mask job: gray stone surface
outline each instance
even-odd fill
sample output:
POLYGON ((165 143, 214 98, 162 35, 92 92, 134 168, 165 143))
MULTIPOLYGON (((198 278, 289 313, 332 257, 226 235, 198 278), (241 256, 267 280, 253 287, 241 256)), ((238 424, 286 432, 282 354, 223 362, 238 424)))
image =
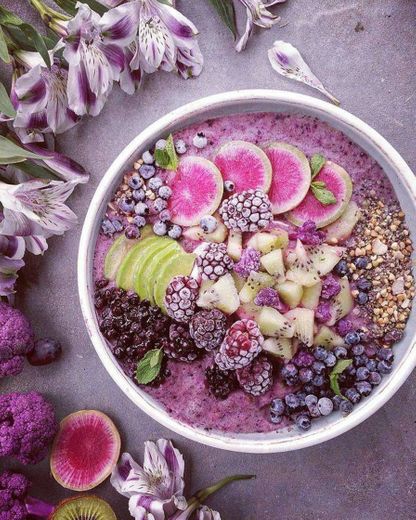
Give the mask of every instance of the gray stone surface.
MULTIPOLYGON (((44 257, 30 260, 19 283, 18 303, 29 315, 39 334, 57 336, 66 347, 62 362, 43 368, 27 367, 21 377, 0 382, 1 392, 33 389, 45 393, 56 405, 59 417, 82 408, 97 408, 111 415, 122 431, 123 448, 141 458, 143 441, 162 436, 172 438, 185 455, 187 463, 187 491, 192 491, 231 473, 254 473, 258 480, 233 485, 209 500, 211 506, 221 511, 224 519, 375 520, 382 518, 409 520, 416 518, 416 411, 416 378, 414 373, 386 406, 363 424, 343 436, 319 446, 296 452, 266 456, 246 455, 223 452, 188 441, 171 433, 139 411, 115 385, 99 362, 83 325, 76 288, 76 253, 82 222, 93 193, 104 172, 119 152, 137 133, 160 116, 184 103, 211 93, 251 87, 286 89, 315 95, 301 84, 288 81, 273 73, 268 63, 266 51, 275 39, 283 39, 297 45, 313 70, 341 100, 343 107, 363 119, 382 133, 416 170, 416 95, 415 91, 416 35, 416 5, 414 0, 343 0, 290 0, 278 9, 286 26, 256 33, 244 54, 235 54, 229 32, 218 22, 207 0, 179 0, 180 9, 196 23, 201 32, 200 43, 205 56, 205 69, 199 80, 184 82, 174 76, 161 73, 147 78, 140 93, 130 98, 116 87, 100 117, 88 120, 58 139, 59 149, 81 162, 92 172, 91 183, 76 190, 70 204, 79 216, 79 226, 64 237, 50 240, 50 249, 44 257), (358 21, 365 27, 362 32, 354 31, 358 21)), ((67 495, 49 476, 47 462, 27 470, 35 482, 33 493, 55 501, 67 495)), ((126 499, 117 495, 107 482, 95 491, 110 500, 121 520, 129 518, 126 499)), ((23 0, 2 0, 6 7, 18 6, 21 15, 29 13, 29 8, 23 0)))

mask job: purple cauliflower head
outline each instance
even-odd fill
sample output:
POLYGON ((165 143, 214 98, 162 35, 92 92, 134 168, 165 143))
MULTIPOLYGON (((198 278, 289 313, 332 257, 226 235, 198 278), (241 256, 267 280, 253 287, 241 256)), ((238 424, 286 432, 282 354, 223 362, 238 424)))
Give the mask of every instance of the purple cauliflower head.
POLYGON ((0 395, 0 457, 10 456, 25 464, 36 464, 45 458, 49 448, 58 430, 58 425, 52 405, 40 394, 35 392, 25 393, 13 393, 0 395))
POLYGON ((331 317, 331 307, 329 303, 327 302, 321 302, 318 306, 315 311, 315 318, 318 322, 323 323, 325 323, 329 321, 331 317))
POLYGON ((311 220, 305 222, 298 228, 290 233, 288 237, 292 240, 296 240, 298 239, 305 245, 316 246, 322 244, 325 238, 325 232, 317 230, 315 222, 311 220))
POLYGON ((252 248, 247 248, 242 251, 240 260, 234 266, 234 271, 240 276, 246 278, 249 276, 251 271, 259 272, 260 266, 260 252, 252 248))
POLYGON ((27 517, 27 511, 25 501, 30 485, 30 481, 24 475, 6 470, 0 476, 0 520, 25 520, 27 517))
POLYGON ((269 288, 264 288, 259 291, 256 296, 254 301, 255 305, 272 307, 279 311, 284 313, 289 310, 288 306, 281 301, 277 292, 275 289, 268 287, 269 288))
POLYGON ((21 311, 9 305, 4 302, 0 302, 0 378, 9 375, 17 375, 23 370, 24 360, 27 353, 33 349, 34 336, 30 323, 21 311))
POLYGON ((338 278, 331 274, 326 276, 323 282, 321 294, 322 299, 328 300, 339 294, 341 290, 341 286, 338 278))

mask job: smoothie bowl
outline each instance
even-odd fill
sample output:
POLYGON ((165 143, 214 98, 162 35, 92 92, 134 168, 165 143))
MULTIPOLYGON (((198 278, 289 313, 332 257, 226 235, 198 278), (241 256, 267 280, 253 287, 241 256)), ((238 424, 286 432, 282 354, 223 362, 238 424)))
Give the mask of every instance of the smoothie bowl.
POLYGON ((220 448, 248 452, 274 452, 301 448, 332 438, 360 423, 386 402, 403 383, 416 364, 415 321, 411 319, 415 289, 412 267, 416 190, 413 174, 395 150, 371 128, 345 111, 309 97, 284 92, 255 90, 220 94, 188 105, 155 122, 128 145, 105 174, 91 203, 83 228, 79 256, 79 286, 82 310, 91 339, 103 363, 117 384, 141 409, 166 426, 187 437, 220 448))

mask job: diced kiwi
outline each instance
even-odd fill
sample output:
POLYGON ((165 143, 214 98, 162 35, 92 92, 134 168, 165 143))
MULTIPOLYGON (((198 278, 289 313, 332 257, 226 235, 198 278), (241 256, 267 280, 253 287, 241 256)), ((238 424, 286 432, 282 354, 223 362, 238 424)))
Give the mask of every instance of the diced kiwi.
POLYGON ((286 256, 289 269, 287 270, 286 275, 287 280, 293 281, 303 286, 309 287, 319 282, 319 275, 312 261, 309 257, 301 241, 297 240, 295 249, 290 251, 286 256))
POLYGON ((220 278, 213 284, 211 286, 200 292, 197 302, 197 306, 207 309, 217 308, 226 314, 233 314, 240 307, 240 300, 234 282, 232 275, 228 273, 220 278))
POLYGON ((237 273, 233 271, 231 274, 233 278, 237 291, 240 292, 246 282, 246 280, 242 277, 240 277, 237 273))
POLYGON ((321 293, 322 289, 322 282, 320 281, 312 286, 303 288, 303 293, 301 301, 301 305, 306 308, 314 310, 318 307, 321 293))
POLYGON ((289 237, 287 231, 284 230, 279 228, 275 228, 270 230, 270 233, 274 235, 278 240, 275 243, 275 247, 278 248, 283 249, 287 248, 287 247, 289 243, 289 237))
POLYGON ((285 270, 283 258, 283 253, 281 249, 276 249, 266 254, 261 257, 260 260, 262 267, 271 275, 275 277, 284 277, 285 273, 285 270))
POLYGON ((331 326, 333 325, 342 318, 349 314, 353 308, 354 302, 352 296, 349 282, 347 277, 343 277, 338 280, 341 286, 341 291, 331 300, 330 305, 331 319, 325 325, 331 326))
POLYGON ((326 348, 330 349, 337 346, 341 346, 345 344, 343 338, 337 334, 331 329, 323 324, 320 328, 317 334, 315 335, 313 344, 316 346, 322 346, 326 348))
POLYGON ((266 273, 252 271, 246 282, 240 291, 239 296, 242 303, 247 303, 253 301, 260 289, 273 286, 275 282, 273 277, 266 273))
POLYGON ((303 287, 295 282, 289 281, 284 282, 280 283, 276 286, 276 290, 277 290, 280 297, 283 301, 285 303, 292 309, 297 307, 300 303, 302 298, 303 292, 303 287))
POLYGON ((330 246, 326 244, 321 244, 323 245, 312 247, 307 247, 306 250, 309 257, 312 262, 315 269, 320 277, 321 277, 331 272, 332 270, 339 261, 346 249, 341 247, 330 246))
POLYGON ((235 261, 237 261, 240 259, 242 251, 242 235, 241 231, 237 230, 231 230, 228 235, 227 250, 228 255, 235 261))
POLYGON ((266 336, 291 338, 294 334, 294 328, 289 320, 274 308, 268 307, 262 307, 256 318, 259 327, 262 334, 266 336))
POLYGON ((249 239, 247 243, 247 247, 253 248, 259 251, 264 254, 266 254, 278 247, 279 241, 279 237, 267 232, 258 232, 249 239))
POLYGON ((275 357, 282 358, 288 360, 292 359, 293 355, 292 341, 290 338, 278 337, 270 337, 265 340, 262 345, 263 350, 269 354, 275 357))
POLYGON ((312 346, 313 342, 314 332, 314 311, 310 309, 304 308, 297 308, 288 312, 283 316, 290 320, 294 328, 294 336, 300 340, 300 341, 308 346, 312 346))

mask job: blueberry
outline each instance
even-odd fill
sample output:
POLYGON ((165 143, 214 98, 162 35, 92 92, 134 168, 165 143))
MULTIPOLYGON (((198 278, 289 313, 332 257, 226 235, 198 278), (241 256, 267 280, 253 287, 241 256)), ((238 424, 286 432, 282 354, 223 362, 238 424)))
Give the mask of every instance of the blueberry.
POLYGON ((324 385, 325 381, 325 379, 323 375, 316 375, 312 381, 315 386, 319 387, 324 385))
POLYGON ((339 406, 341 413, 344 417, 350 414, 353 410, 353 404, 349 401, 345 399, 343 399, 339 406))
POLYGON ((313 405, 310 405, 312 406, 308 407, 309 414, 314 418, 317 418, 321 416, 321 414, 317 405, 317 404, 313 405))
POLYGON ((167 231, 167 227, 165 223, 160 221, 157 221, 153 226, 153 230, 156 235, 161 236, 166 235, 167 231))
POLYGON ((174 142, 176 152, 180 155, 184 154, 187 150, 187 146, 184 140, 183 139, 182 139, 175 140, 175 144, 174 142))
POLYGON ((380 374, 389 374, 392 370, 392 364, 387 361, 383 360, 378 363, 377 368, 380 374))
POLYGON ((133 198, 136 202, 143 201, 146 199, 146 194, 144 190, 145 189, 140 188, 133 191, 132 196, 133 198))
POLYGON ((230 180, 226 180, 224 183, 224 187, 225 191, 230 192, 234 191, 235 187, 235 186, 234 182, 230 180))
POLYGON ((303 390, 308 394, 314 395, 313 394, 314 390, 315 392, 315 389, 314 385, 312 383, 308 383, 303 386, 303 390))
POLYGON ((159 197, 165 200, 167 200, 171 197, 172 193, 172 189, 168 186, 162 186, 159 188, 158 195, 159 197))
POLYGON ((367 266, 369 261, 367 257, 363 256, 362 257, 358 257, 354 259, 354 265, 359 269, 365 269, 367 266))
POLYGON ((152 177, 148 182, 147 187, 151 190, 158 190, 163 184, 163 182, 161 178, 159 177, 152 177))
POLYGON ((171 226, 168 232, 168 236, 171 238, 175 239, 179 239, 182 234, 182 228, 178 225, 175 224, 171 226))
POLYGON ((306 414, 300 414, 296 417, 295 422, 296 425, 300 430, 305 431, 309 430, 311 427, 311 418, 306 414))
POLYGON ((286 405, 288 408, 293 410, 299 407, 300 403, 298 396, 296 394, 290 393, 285 396, 285 401, 286 405))
POLYGON ((126 238, 131 239, 136 239, 140 238, 140 232, 139 228, 135 225, 132 224, 132 225, 127 226, 125 230, 125 234, 126 238))
POLYGON ((60 343, 56 340, 51 338, 44 338, 36 341, 33 349, 27 356, 29 363, 36 366, 49 364, 53 362, 58 359, 61 355, 62 351, 62 347, 60 343))
POLYGON ((106 235, 108 235, 110 236, 116 232, 115 228, 112 221, 109 219, 107 218, 102 220, 101 227, 102 232, 106 235))
POLYGON ((167 205, 167 201, 161 198, 156 198, 153 203, 153 207, 156 212, 159 213, 165 209, 166 209, 167 205))
POLYGON ((169 210, 165 209, 166 210, 161 211, 159 215, 158 216, 159 220, 163 222, 169 221, 171 219, 171 215, 169 210))
POLYGON ((160 139, 156 142, 155 147, 157 149, 162 149, 162 150, 166 148, 167 142, 165 139, 160 139))
POLYGON ((371 289, 372 285, 371 281, 366 278, 362 278, 358 279, 356 284, 358 289, 361 291, 367 292, 371 289))
POLYGON ((343 401, 344 401, 343 397, 339 395, 336 395, 332 397, 332 399, 334 410, 338 410, 339 409, 342 402, 343 401))
POLYGON ((307 394, 305 398, 305 404, 308 408, 317 404, 318 400, 317 396, 313 394, 307 394))
POLYGON ((345 392, 345 397, 354 404, 357 404, 360 400, 361 397, 358 391, 354 388, 348 388, 345 392))
POLYGON ((218 222, 216 218, 210 215, 205 215, 207 216, 202 217, 199 224, 204 233, 210 233, 214 232, 217 228, 218 224, 218 222))
POLYGON ((304 367, 306 368, 301 368, 299 372, 299 379, 301 383, 308 383, 312 380, 314 375, 313 371, 309 368, 304 367))
POLYGON ((205 148, 207 146, 208 142, 207 138, 203 132, 199 132, 193 137, 193 141, 192 142, 195 147, 199 149, 205 148))
POLYGON ((324 361, 327 357, 328 356, 328 352, 325 348, 321 346, 317 346, 314 350, 313 353, 315 358, 320 361, 324 361))
POLYGON ((135 206, 134 210, 136 214, 136 215, 140 215, 143 216, 148 214, 149 213, 149 209, 147 205, 143 202, 138 202, 135 206))
POLYGON ((141 228, 145 226, 146 225, 146 221, 145 217, 138 215, 136 215, 133 219, 133 223, 139 228, 141 228))
POLYGON ((354 356, 353 360, 356 367, 365 366, 368 361, 368 357, 364 354, 358 356, 354 356))
POLYGON ((283 421, 283 417, 282 415, 278 415, 271 411, 270 414, 270 421, 275 424, 279 424, 283 421))
POLYGON ((345 342, 349 345, 355 345, 359 343, 361 339, 360 336, 361 335, 357 332, 349 332, 344 338, 345 342))
POLYGON ((145 179, 147 180, 154 176, 156 171, 155 167, 152 165, 147 164, 143 164, 140 168, 139 171, 140 175, 145 179))
POLYGON ((356 384, 356 387, 358 391, 363 397, 367 397, 371 393, 372 389, 372 387, 370 383, 366 381, 361 381, 356 384))
POLYGON ((121 211, 125 213, 129 213, 133 212, 135 206, 135 202, 134 200, 130 198, 122 197, 118 202, 118 206, 121 211))
POLYGON ((284 366, 283 366, 281 370, 281 374, 283 378, 294 377, 298 375, 298 370, 294 364, 290 363, 289 363, 284 366))
POLYGON ((141 188, 144 185, 143 180, 139 175, 135 174, 128 180, 128 186, 134 190, 141 188))
POLYGON ((377 358, 380 360, 384 360, 390 363, 392 363, 394 360, 394 355, 392 349, 388 348, 380 348, 377 353, 377 358))
POLYGON ((373 359, 370 359, 366 364, 366 368, 371 372, 375 371, 377 368, 377 361, 373 359))
POLYGON ((296 394, 299 400, 299 405, 300 407, 304 407, 305 405, 306 394, 303 392, 299 392, 296 394))
POLYGON ((312 367, 313 371, 317 374, 321 374, 325 371, 326 367, 324 363, 319 361, 315 361, 312 365, 312 367))
POLYGON ((326 397, 324 397, 319 399, 317 406, 319 411, 321 415, 325 416, 330 414, 333 410, 334 406, 332 400, 326 397))
POLYGON ((340 260, 335 266, 333 270, 335 274, 341 277, 346 276, 349 272, 348 265, 346 260, 340 260))
POLYGON ((356 297, 356 300, 359 305, 364 305, 368 302, 369 298, 367 293, 365 292, 360 291, 356 297))
POLYGON ((152 153, 148 150, 142 154, 142 159, 145 164, 153 164, 154 162, 154 158, 152 154, 152 153))
POLYGON ((361 366, 357 369, 356 376, 357 381, 364 381, 368 379, 370 373, 368 369, 364 366, 361 366))
POLYGON ((122 231, 124 227, 122 222, 119 219, 115 218, 111 220, 113 221, 112 222, 114 229, 115 227, 116 232, 118 232, 122 231))
POLYGON ((271 403, 270 408, 271 412, 272 412, 277 415, 283 415, 285 411, 285 405, 282 399, 276 398, 271 403))
POLYGON ((374 371, 371 371, 369 377, 369 381, 372 385, 376 386, 380 384, 382 379, 382 377, 378 372, 374 371))
POLYGON ((329 352, 327 357, 324 362, 327 367, 332 367, 336 365, 337 359, 335 355, 331 352, 329 352))
POLYGON ((346 359, 348 354, 348 353, 347 349, 343 346, 337 346, 339 347, 335 347, 334 352, 335 356, 339 359, 346 359))
POLYGON ((364 352, 364 346, 360 344, 356 344, 358 345, 354 345, 351 349, 352 354, 357 356, 359 355, 362 355, 364 352))

